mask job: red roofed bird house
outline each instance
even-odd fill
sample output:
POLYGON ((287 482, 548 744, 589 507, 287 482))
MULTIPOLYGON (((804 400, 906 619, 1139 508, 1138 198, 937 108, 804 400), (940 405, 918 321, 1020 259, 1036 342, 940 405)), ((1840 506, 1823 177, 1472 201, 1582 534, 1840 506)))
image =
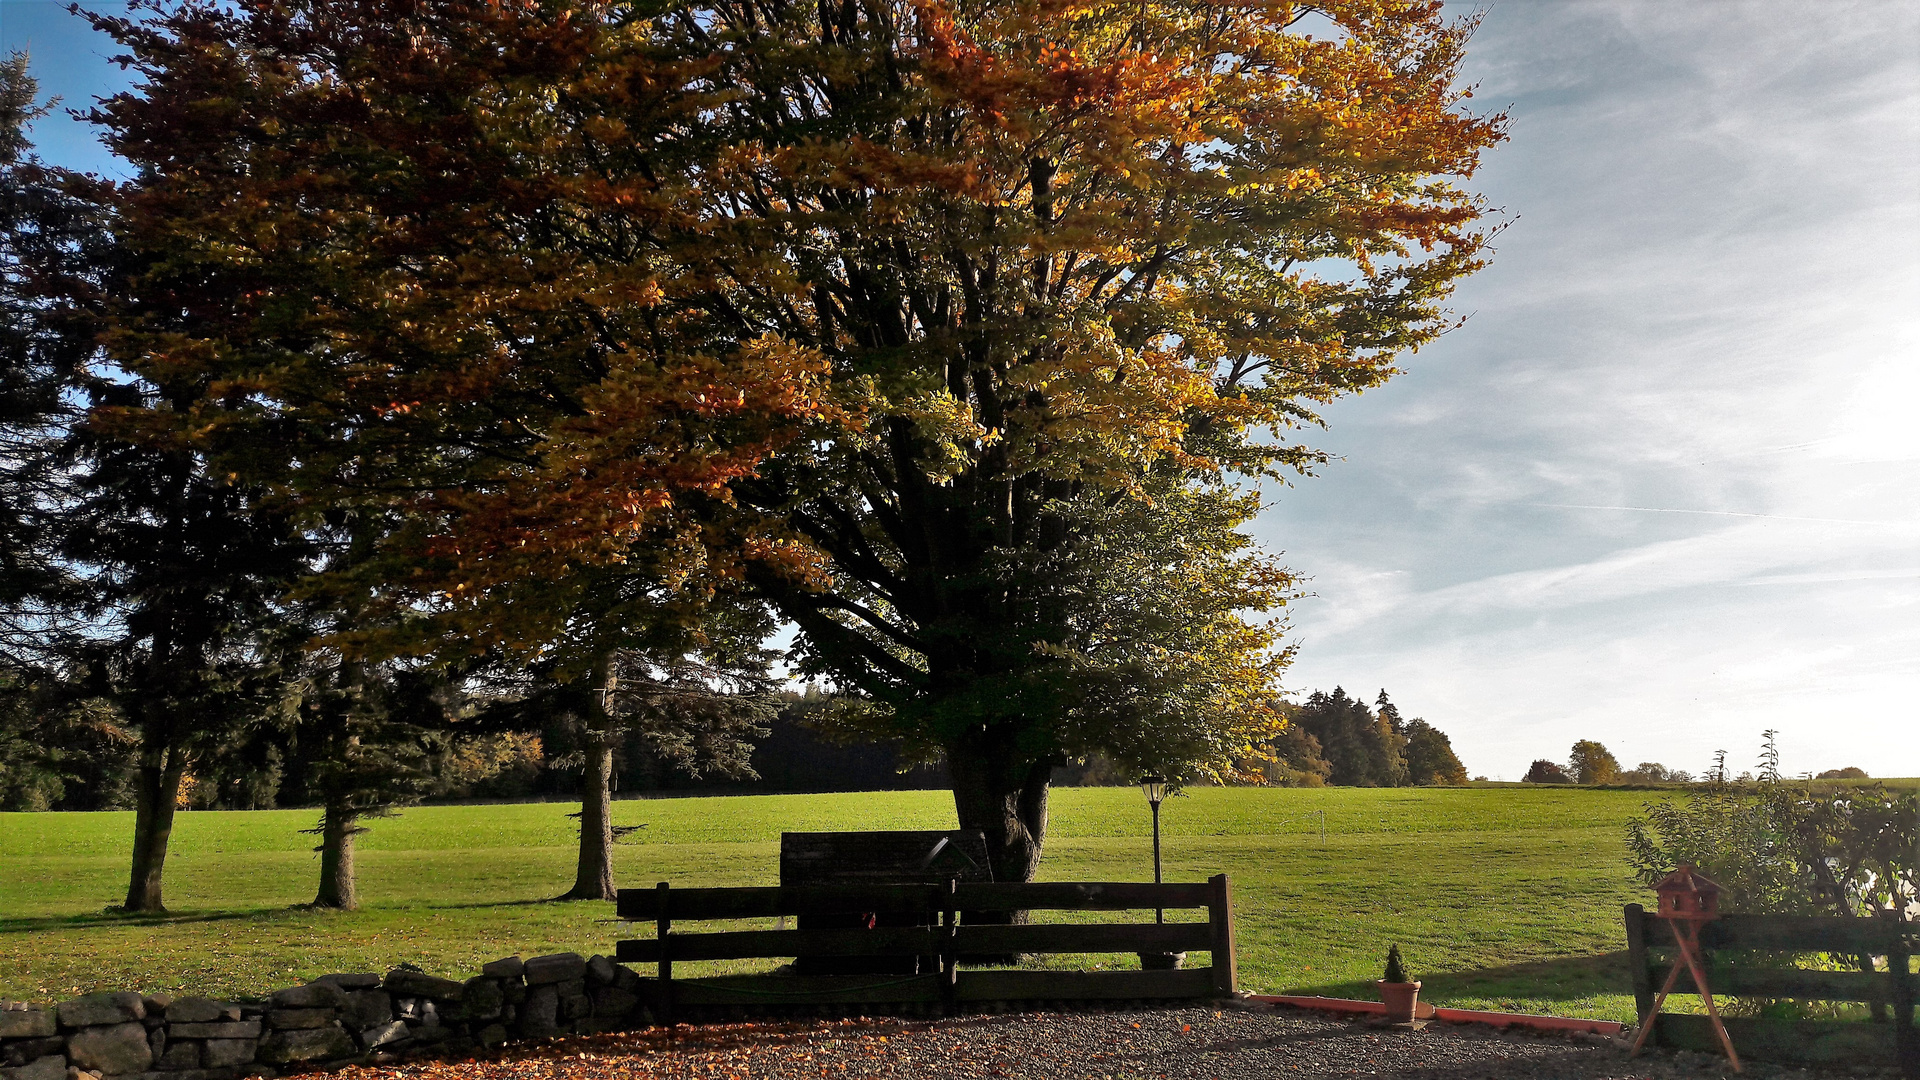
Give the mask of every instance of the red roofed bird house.
POLYGON ((1694 864, 1682 862, 1676 870, 1654 886, 1658 896, 1658 915, 1662 918, 1705 922, 1717 918, 1719 898, 1722 890, 1719 885, 1698 872, 1694 864))

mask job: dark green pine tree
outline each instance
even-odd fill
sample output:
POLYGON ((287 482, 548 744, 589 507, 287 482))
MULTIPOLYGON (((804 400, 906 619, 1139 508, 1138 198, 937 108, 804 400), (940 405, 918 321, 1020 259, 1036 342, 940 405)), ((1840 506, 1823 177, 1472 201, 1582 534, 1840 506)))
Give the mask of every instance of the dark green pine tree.
POLYGON ((190 399, 197 388, 155 385, 99 363, 96 320, 109 308, 136 312, 161 327, 174 317, 166 296, 139 292, 139 276, 113 242, 110 184, 41 165, 27 156, 22 127, 37 111, 22 56, 0 65, 0 310, 0 439, 0 630, 8 665, 53 679, 116 716, 135 746, 132 792, 136 818, 127 910, 162 911, 164 862, 184 779, 198 762, 220 752, 238 733, 271 717, 284 687, 282 656, 272 639, 283 589, 301 564, 302 550, 284 518, 264 507, 257 493, 210 474, 201 456, 118 423, 121 409, 190 399))
POLYGON ((84 574, 83 610, 97 630, 79 649, 92 693, 114 703, 140 746, 134 786, 135 840, 127 910, 163 910, 162 874, 183 780, 200 761, 223 752, 237 737, 279 715, 290 676, 281 597, 302 566, 302 546, 283 518, 262 504, 259 494, 209 474, 200 455, 181 449, 157 449, 113 434, 109 417, 114 408, 164 395, 163 388, 100 379, 90 386, 99 422, 82 423, 69 440, 78 495, 60 553, 84 574))
POLYGON ((1332 692, 1316 691, 1292 710, 1292 722, 1317 741, 1328 767, 1326 783, 1344 786, 1388 787, 1407 784, 1405 738, 1395 728, 1399 715, 1383 691, 1380 699, 1382 706, 1378 714, 1361 701, 1347 696, 1342 686, 1332 692))
POLYGON ((450 682, 431 669, 354 661, 322 649, 309 658, 301 683, 294 739, 305 767, 305 794, 322 805, 321 821, 310 832, 320 837, 321 872, 313 907, 354 911, 359 905, 355 856, 358 837, 368 831, 365 821, 387 816, 433 792, 438 783, 439 764, 449 750, 458 699, 450 682))
POLYGON ((62 466, 58 448, 79 413, 70 391, 77 375, 96 353, 93 313, 117 257, 104 207, 105 186, 96 180, 46 166, 32 155, 25 125, 45 113, 23 52, 0 61, 0 666, 12 686, 33 682, 59 668, 78 626, 72 617, 72 578, 57 556, 59 526, 72 496, 71 476, 62 466))

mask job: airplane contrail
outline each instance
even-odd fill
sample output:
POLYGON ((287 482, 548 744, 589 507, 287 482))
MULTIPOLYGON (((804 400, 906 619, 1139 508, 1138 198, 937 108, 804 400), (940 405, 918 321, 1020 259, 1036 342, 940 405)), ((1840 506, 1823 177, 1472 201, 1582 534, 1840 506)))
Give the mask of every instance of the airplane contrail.
POLYGON ((1720 516, 1828 523, 1856 524, 1886 526, 1901 526, 1913 524, 1907 522, 1828 518, 1727 511, 1611 505, 1532 503, 1527 505, 1549 508, 1625 511, 1720 516))

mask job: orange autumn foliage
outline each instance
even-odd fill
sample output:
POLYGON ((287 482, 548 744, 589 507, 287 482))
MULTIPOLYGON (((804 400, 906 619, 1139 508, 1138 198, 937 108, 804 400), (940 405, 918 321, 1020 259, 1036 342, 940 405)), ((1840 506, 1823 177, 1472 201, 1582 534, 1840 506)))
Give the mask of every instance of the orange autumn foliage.
POLYGON ((237 475, 272 485, 338 540, 341 555, 313 590, 352 595, 358 622, 341 639, 378 651, 507 649, 533 655, 564 633, 578 597, 552 584, 602 569, 641 583, 642 605, 687 619, 746 555, 808 573, 807 553, 731 508, 730 486, 800 435, 847 415, 824 399, 825 360, 814 348, 766 335, 730 340, 707 330, 713 312, 670 299, 703 271, 656 258, 649 234, 675 228, 676 200, 667 192, 610 184, 585 158, 584 135, 549 122, 555 96, 594 78, 606 41, 605 12, 460 2, 155 6, 146 20, 96 18, 130 50, 145 82, 96 111, 115 149, 143 170, 119 191, 124 235, 146 261, 108 338, 115 361, 192 401, 188 409, 121 410, 98 421, 147 440, 194 446, 237 475))

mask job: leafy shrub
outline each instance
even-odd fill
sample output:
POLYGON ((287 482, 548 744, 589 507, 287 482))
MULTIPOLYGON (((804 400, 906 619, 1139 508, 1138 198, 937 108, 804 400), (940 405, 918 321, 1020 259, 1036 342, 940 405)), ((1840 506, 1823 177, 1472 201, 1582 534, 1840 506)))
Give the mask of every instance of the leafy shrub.
MULTIPOLYGON (((1691 791, 1681 800, 1645 804, 1646 816, 1628 823, 1629 860, 1638 879, 1650 886, 1681 862, 1691 862, 1723 887, 1722 909, 1735 912, 1813 915, 1872 916, 1888 910, 1909 911, 1920 897, 1920 793, 1895 794, 1878 785, 1868 788, 1771 784, 1749 785, 1713 783, 1691 791)), ((1757 966, 1875 969, 1873 957, 1826 954, 1800 957, 1763 953, 1727 957, 1729 962, 1757 966)), ((1769 999, 1743 999, 1730 1003, 1731 1012, 1792 1018, 1836 1012, 1835 1008, 1769 999)))
POLYGON ((1728 891, 1721 902, 1726 910, 1756 913, 1866 915, 1889 909, 1905 911, 1920 897, 1920 793, 1896 794, 1882 787, 1830 788, 1780 784, 1753 785, 1711 784, 1688 792, 1683 800, 1645 804, 1646 816, 1628 823, 1629 859, 1638 877, 1650 886, 1682 861, 1691 861, 1728 891))

